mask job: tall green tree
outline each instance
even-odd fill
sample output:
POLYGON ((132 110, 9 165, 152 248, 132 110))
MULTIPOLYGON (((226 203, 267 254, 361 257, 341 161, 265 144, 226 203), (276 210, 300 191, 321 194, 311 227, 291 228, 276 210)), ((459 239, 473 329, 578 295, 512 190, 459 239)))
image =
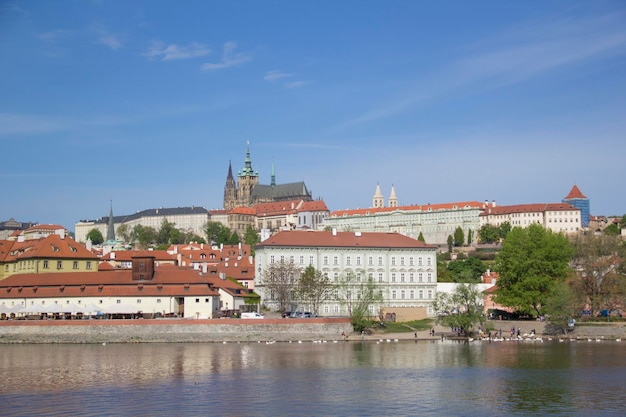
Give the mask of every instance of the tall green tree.
POLYGON ((425 239, 423 234, 421 230, 418 237, 418 240, 425 243, 425 239))
POLYGON ((499 232, 500 238, 504 240, 512 229, 512 224, 511 226, 510 222, 506 221, 501 224, 499 228, 499 232))
POLYGON ((496 268, 500 275, 495 299, 497 303, 515 308, 518 312, 526 314, 540 315, 547 298, 556 284, 564 280, 568 271, 568 264, 574 252, 574 248, 566 236, 556 233, 537 224, 533 224, 525 228, 514 227, 503 243, 502 248, 496 258, 496 268))
POLYGON ((476 257, 468 257, 467 259, 461 260, 456 260, 449 262, 446 268, 451 272, 453 282, 476 283, 480 282, 480 277, 487 269, 485 263, 476 257))
POLYGON ((548 333, 561 333, 565 334, 567 332, 569 319, 574 318, 580 307, 575 294, 571 287, 566 283, 557 283, 554 287, 545 302, 544 311, 548 318, 549 326, 548 333))
POLYGON ((500 231, 497 227, 490 224, 485 224, 478 230, 478 238, 481 243, 490 244, 494 243, 499 241, 500 237, 500 231))
POLYGON ((130 242, 130 232, 131 232, 127 224, 123 223, 117 228, 116 232, 116 236, 121 239, 125 242, 130 242))
POLYGON ((298 282, 296 289, 297 298, 301 303, 310 308, 310 310, 317 315, 319 314, 319 308, 323 302, 330 298, 331 295, 334 290, 334 285, 330 282, 329 278, 320 271, 315 269, 312 265, 308 265, 303 271, 298 282))
POLYGON ((254 247, 260 242, 260 238, 259 234, 255 231, 253 227, 249 225, 247 228, 243 238, 243 242, 251 247, 251 253, 254 257, 255 252, 254 251, 254 247))
POLYGON ((145 226, 138 224, 132 228, 130 234, 130 238, 131 242, 138 244, 140 248, 144 249, 148 248, 156 242, 158 238, 158 232, 153 228, 149 226, 145 226))
POLYGON ((176 232, 178 232, 178 236, 175 235, 176 238, 178 238, 180 234, 175 227, 175 223, 169 222, 165 217, 162 221, 161 226, 158 232, 157 239, 157 244, 162 245, 168 245, 171 243, 180 243, 178 242, 172 242, 172 235, 176 232))
POLYGON ((581 233, 573 239, 575 250, 573 264, 577 274, 574 287, 584 303, 588 305, 593 317, 601 310, 612 310, 626 301, 626 277, 621 271, 620 265, 624 265, 623 248, 624 244, 619 236, 603 234, 581 233))
POLYGON ((339 278, 338 282, 335 286, 336 297, 340 304, 346 306, 350 317, 353 330, 357 332, 361 332, 371 324, 371 315, 370 310, 383 302, 382 290, 378 286, 371 278, 364 279, 359 275, 349 272, 339 278))
POLYGON ((211 243, 216 245, 227 244, 231 236, 231 230, 220 222, 208 221, 204 228, 205 233, 207 237, 207 242, 211 242, 211 243))
POLYGON ((472 245, 473 241, 473 233, 472 229, 468 229, 467 244, 468 246, 472 245))
POLYGON ((98 229, 94 228, 87 233, 86 238, 90 240, 91 240, 92 244, 97 245, 101 245, 104 241, 104 239, 101 232, 98 229))
POLYGON ((481 324, 485 321, 485 317, 483 307, 483 297, 476 284, 459 284, 452 293, 437 292, 433 303, 433 307, 438 314, 438 322, 446 326, 462 329, 466 335, 471 334, 476 324, 481 324))
POLYGON ((463 246, 464 244, 465 239, 464 237, 464 233, 461 227, 459 226, 455 229, 454 236, 454 245, 457 246, 463 246))
POLYGON ((449 235, 447 239, 448 252, 451 253, 452 253, 452 248, 454 243, 454 239, 453 239, 452 235, 449 235))

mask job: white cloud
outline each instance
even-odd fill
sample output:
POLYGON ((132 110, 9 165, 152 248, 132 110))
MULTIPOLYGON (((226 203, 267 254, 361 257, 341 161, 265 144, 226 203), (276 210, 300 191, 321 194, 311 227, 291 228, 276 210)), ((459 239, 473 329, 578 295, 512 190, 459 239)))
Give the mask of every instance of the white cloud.
POLYGON ((293 76, 293 74, 287 73, 277 70, 267 71, 264 77, 265 82, 266 81, 273 82, 281 79, 288 78, 293 76))
POLYGON ((119 35, 111 33, 109 29, 105 25, 99 24, 92 24, 89 29, 97 35, 96 42, 106 46, 113 50, 116 50, 122 47, 123 43, 119 36, 119 35))
POLYGON ((198 43, 192 43, 187 46, 182 46, 174 44, 166 45, 161 42, 154 41, 147 52, 142 55, 149 58, 153 58, 165 61, 194 58, 204 56, 210 54, 211 50, 206 45, 198 43))
POLYGON ((202 70, 217 70, 231 67, 236 66, 242 64, 251 60, 252 58, 249 54, 243 53, 235 53, 236 43, 232 41, 224 43, 222 58, 220 62, 212 63, 206 63, 202 65, 202 70))

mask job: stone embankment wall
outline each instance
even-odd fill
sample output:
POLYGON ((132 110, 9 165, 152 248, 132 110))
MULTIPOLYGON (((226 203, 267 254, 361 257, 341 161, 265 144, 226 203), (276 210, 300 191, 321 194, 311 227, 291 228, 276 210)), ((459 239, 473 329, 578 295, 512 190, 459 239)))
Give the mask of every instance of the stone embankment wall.
POLYGON ((0 321, 0 343, 151 343, 230 342, 283 341, 340 340, 343 331, 347 334, 352 331, 348 318, 316 318, 314 319, 242 319, 196 320, 163 319, 151 320, 105 320, 47 321, 0 321))

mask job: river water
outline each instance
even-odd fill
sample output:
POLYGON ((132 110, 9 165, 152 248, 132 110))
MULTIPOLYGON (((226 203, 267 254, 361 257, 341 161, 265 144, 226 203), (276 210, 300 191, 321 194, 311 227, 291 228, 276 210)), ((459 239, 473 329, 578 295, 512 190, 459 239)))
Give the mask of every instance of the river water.
POLYGON ((0 416, 161 416, 470 416, 551 415, 574 416, 622 416, 626 414, 626 342, 505 342, 483 343, 384 341, 385 342, 287 343, 49 345, 0 345, 0 416))

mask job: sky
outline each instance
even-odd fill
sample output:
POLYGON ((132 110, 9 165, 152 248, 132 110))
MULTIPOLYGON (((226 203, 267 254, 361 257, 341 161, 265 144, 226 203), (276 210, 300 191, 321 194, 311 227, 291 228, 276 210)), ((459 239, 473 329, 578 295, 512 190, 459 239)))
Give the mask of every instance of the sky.
POLYGON ((590 200, 592 215, 626 214, 626 193, 622 187, 626 172, 626 1, 433 1, 306 0, 294 1, 0 0, 0 220, 61 224, 73 231, 76 222, 108 215, 111 203, 116 216, 152 208, 198 206, 221 209, 229 161, 235 174, 243 168, 248 141, 253 165, 262 184, 269 184, 274 163, 277 184, 304 181, 315 197, 323 199, 330 210, 370 207, 377 183, 387 200, 393 185, 400 205, 495 200, 498 205, 561 202, 575 183, 590 200))

